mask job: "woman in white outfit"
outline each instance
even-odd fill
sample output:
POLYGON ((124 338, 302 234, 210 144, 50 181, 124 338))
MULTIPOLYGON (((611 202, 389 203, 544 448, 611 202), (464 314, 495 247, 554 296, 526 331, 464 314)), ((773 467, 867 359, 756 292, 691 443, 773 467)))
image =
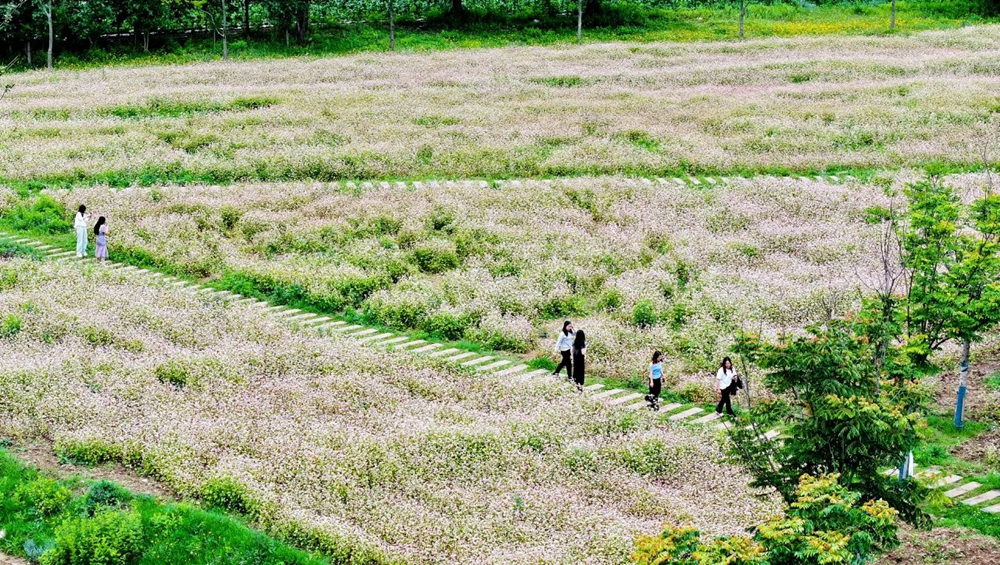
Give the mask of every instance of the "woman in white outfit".
POLYGON ((732 395, 736 393, 737 387, 736 382, 739 378, 729 357, 725 357, 720 367, 717 372, 715 389, 718 402, 716 409, 716 414, 722 414, 723 408, 725 408, 727 414, 731 416, 735 416, 731 402, 732 395))
POLYGON ((74 226, 76 233, 77 242, 76 255, 79 258, 86 256, 88 243, 88 226, 89 214, 86 214, 86 205, 80 205, 78 213, 75 215, 74 226))
POLYGON ((572 353, 575 335, 573 326, 570 321, 566 321, 555 345, 554 352, 561 356, 561 362, 552 375, 559 375, 564 366, 567 371, 567 378, 572 381, 573 377, 572 353))

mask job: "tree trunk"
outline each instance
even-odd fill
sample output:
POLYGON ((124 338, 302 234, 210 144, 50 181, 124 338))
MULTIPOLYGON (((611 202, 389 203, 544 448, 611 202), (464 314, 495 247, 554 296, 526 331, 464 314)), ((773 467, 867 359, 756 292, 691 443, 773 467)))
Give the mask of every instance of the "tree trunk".
POLYGON ((891 5, 891 12, 890 29, 894 30, 896 26, 896 0, 892 0, 891 5))
POLYGON ((244 0, 243 8, 244 30, 244 34, 247 39, 249 39, 250 33, 250 4, 251 0, 244 0))
POLYGON ((52 3, 50 1, 45 9, 47 20, 49 35, 47 58, 47 69, 52 72, 53 69, 53 60, 54 38, 54 33, 52 11, 52 3))
POLYGON ((296 14, 296 25, 297 39, 300 44, 304 43, 308 30, 310 14, 310 2, 299 2, 300 5, 296 14))
POLYGON ((285 37, 286 47, 290 47, 290 33, 288 29, 286 29, 285 32, 285 37))
POLYGON ((390 51, 395 51, 395 37, 394 14, 394 0, 388 0, 389 28, 390 36, 390 40, 389 47, 390 51))
POLYGON ((461 15, 464 11, 463 0, 452 0, 451 13, 455 15, 461 15))
POLYGON ((150 32, 147 31, 142 33, 143 39, 143 46, 144 52, 149 52, 150 36, 150 32))
POLYGON ((31 42, 29 39, 26 44, 26 49, 27 63, 28 67, 32 67, 32 47, 31 42))
POLYGON ((746 0, 741 0, 740 6, 739 23, 739 38, 743 40, 745 33, 745 27, 746 5, 746 0))
POLYGON ((577 34, 578 44, 582 44, 582 31, 583 9, 584 4, 583 0, 578 0, 578 27, 577 34))
POLYGON ((222 32, 223 54, 223 60, 228 62, 228 30, 227 7, 228 0, 221 0, 222 8, 222 32))

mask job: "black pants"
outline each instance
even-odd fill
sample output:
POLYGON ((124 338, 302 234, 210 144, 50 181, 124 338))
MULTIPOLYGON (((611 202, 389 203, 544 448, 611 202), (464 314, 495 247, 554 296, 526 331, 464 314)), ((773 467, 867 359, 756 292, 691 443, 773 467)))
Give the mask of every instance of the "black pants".
POLYGON ((554 374, 558 375, 564 366, 567 371, 567 377, 572 379, 573 375, 572 358, 572 350, 567 350, 561 352, 562 359, 560 363, 554 373, 554 374))
POLYGON ((731 403, 731 397, 737 390, 734 383, 728 387, 720 391, 721 398, 716 408, 717 413, 721 414, 724 406, 725 406, 727 414, 735 416, 731 403))
POLYGON ((653 402, 657 400, 661 392, 661 385, 662 379, 652 379, 649 388, 649 392, 648 401, 653 402))
POLYGON ((584 384, 585 374, 585 359, 583 355, 574 352, 573 359, 573 365, 571 368, 572 374, 575 380, 575 383, 582 386, 584 384))

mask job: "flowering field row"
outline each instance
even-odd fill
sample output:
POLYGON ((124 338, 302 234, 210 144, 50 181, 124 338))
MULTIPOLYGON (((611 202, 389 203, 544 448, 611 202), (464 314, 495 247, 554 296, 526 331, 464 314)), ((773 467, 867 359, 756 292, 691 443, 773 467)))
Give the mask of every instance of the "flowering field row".
POLYGON ((669 373, 692 373, 715 365, 737 327, 753 324, 773 332, 796 327, 850 307, 860 282, 878 268, 871 241, 877 231, 869 215, 891 204, 880 188, 862 183, 834 184, 770 178, 699 188, 638 182, 620 178, 596 178, 510 184, 487 188, 461 183, 446 189, 424 184, 353 192, 328 184, 256 184, 221 187, 169 187, 115 191, 95 187, 51 194, 69 210, 84 201, 97 213, 109 216, 113 230, 111 253, 141 256, 198 277, 218 277, 239 293, 253 288, 330 310, 357 308, 371 323, 422 330, 450 339, 466 339, 497 349, 519 352, 536 351, 563 317, 574 317, 590 334, 593 369, 607 376, 626 377, 642 368, 651 348, 665 348, 671 358, 682 362, 669 373))
POLYGON ((577 48, 518 48, 171 66, 26 73, 10 77, 15 89, 0 103, 0 178, 27 181, 105 181, 117 184, 178 180, 277 180, 365 178, 502 177, 628 172, 815 171, 843 168, 891 168, 935 161, 976 165, 983 126, 1000 106, 1000 26, 973 26, 963 29, 881 37, 825 37, 684 44, 601 44, 577 48))
POLYGON ((181 494, 206 497, 249 515, 256 523, 303 546, 383 561, 395 556, 414 563, 618 563, 625 562, 633 534, 654 529, 664 521, 689 520, 708 532, 736 532, 775 509, 749 495, 742 472, 719 463, 713 442, 686 430, 652 425, 652 420, 581 399, 562 385, 546 381, 513 384, 493 376, 464 373, 429 360, 368 349, 346 339, 329 339, 294 333, 242 306, 228 305, 99 268, 23 260, 3 260, 0 271, 0 437, 50 437, 64 457, 90 463, 116 459, 145 472, 181 494))

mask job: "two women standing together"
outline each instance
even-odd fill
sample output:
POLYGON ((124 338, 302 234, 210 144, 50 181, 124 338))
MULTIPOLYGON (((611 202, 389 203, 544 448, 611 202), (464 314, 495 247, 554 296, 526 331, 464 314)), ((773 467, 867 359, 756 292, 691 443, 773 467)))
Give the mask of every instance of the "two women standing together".
POLYGON ((568 379, 574 382, 578 391, 582 391, 585 376, 586 338, 584 330, 575 330, 571 321, 565 321, 555 346, 555 352, 561 356, 561 361, 553 374, 558 376, 564 366, 566 370, 568 379))
MULTIPOLYGON (((88 225, 91 215, 87 213, 85 205, 81 205, 76 214, 74 220, 74 226, 76 234, 77 243, 76 250, 76 257, 81 258, 86 256, 89 242, 88 233, 88 225)), ((97 221, 94 227, 95 239, 95 257, 103 261, 108 258, 107 245, 108 225, 104 216, 100 216, 97 221)))

